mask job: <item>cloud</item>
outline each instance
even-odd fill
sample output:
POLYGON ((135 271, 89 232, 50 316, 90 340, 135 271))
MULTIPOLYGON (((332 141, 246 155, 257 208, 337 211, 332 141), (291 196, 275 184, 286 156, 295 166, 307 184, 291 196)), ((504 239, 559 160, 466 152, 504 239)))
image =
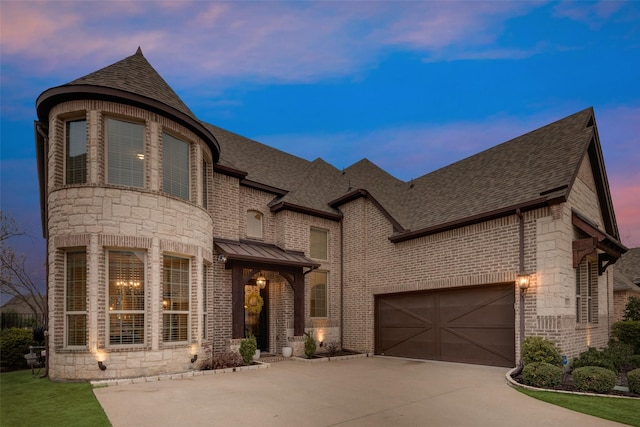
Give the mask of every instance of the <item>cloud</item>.
POLYGON ((554 9, 555 16, 568 18, 580 22, 587 24, 590 29, 594 30, 598 29, 607 22, 625 6, 624 2, 618 1, 610 1, 609 0, 596 2, 586 2, 564 1, 558 4, 554 9))
POLYGON ((392 2, 174 2, 3 2, 1 47, 4 56, 41 75, 55 71, 64 74, 71 64, 82 63, 87 72, 132 54, 139 45, 162 74, 184 75, 185 68, 190 70, 191 80, 240 78, 271 82, 306 82, 321 78, 351 75, 376 64, 391 46, 428 53, 441 57, 443 47, 459 44, 485 45, 489 51, 484 55, 476 54, 478 58, 504 57, 511 54, 522 58, 523 52, 495 49, 490 46, 500 34, 504 22, 533 8, 532 3, 470 2, 461 7, 459 3, 429 2, 400 3, 392 2))

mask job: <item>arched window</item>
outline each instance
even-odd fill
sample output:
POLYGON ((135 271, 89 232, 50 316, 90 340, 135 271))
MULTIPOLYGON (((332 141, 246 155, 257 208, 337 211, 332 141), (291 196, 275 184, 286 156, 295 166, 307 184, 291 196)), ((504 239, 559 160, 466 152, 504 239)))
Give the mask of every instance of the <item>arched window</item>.
POLYGON ((248 210, 246 219, 247 225, 247 237, 254 238, 263 238, 263 215, 261 212, 254 210, 248 210))

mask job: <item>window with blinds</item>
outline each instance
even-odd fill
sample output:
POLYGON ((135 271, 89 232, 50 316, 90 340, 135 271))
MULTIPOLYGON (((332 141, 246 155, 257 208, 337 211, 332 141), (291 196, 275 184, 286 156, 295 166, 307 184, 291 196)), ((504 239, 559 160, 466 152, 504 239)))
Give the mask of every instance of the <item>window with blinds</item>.
POLYGON ((65 124, 65 184, 85 184, 87 179, 87 142, 86 119, 79 120, 67 121, 65 124))
POLYGON ((66 335, 66 346, 86 346, 87 342, 87 267, 86 251, 66 252, 65 305, 66 335))
POLYGON ((164 255, 163 260, 163 337, 164 342, 184 342, 188 341, 188 328, 190 289, 189 266, 189 259, 164 255))
POLYGON ((327 317, 327 305, 328 300, 327 295, 327 272, 321 271, 314 271, 309 274, 310 278, 310 317, 327 317))
POLYGON ((109 184, 119 185, 143 188, 144 184, 145 146, 144 145, 144 125, 112 119, 107 119, 107 172, 109 184))
POLYGON ((145 320, 145 253, 136 251, 108 251, 108 293, 109 315, 109 345, 115 345, 144 344, 145 320))
POLYGON ((328 259, 328 231, 316 228, 311 228, 310 237, 310 257, 315 259, 326 260, 328 259))
POLYGON ((163 174, 163 191, 189 201, 189 144, 174 137, 166 133, 163 133, 162 140, 163 174))
POLYGON ((254 210, 249 210, 246 215, 247 237, 256 238, 263 238, 263 216, 261 212, 254 210))

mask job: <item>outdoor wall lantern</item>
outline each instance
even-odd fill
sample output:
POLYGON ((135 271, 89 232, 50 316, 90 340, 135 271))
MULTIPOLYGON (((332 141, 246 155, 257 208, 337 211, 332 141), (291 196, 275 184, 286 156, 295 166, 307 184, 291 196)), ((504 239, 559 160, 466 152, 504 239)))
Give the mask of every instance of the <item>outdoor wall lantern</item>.
POLYGON ((195 363, 196 362, 198 357, 197 354, 194 354, 192 358, 190 359, 191 363, 195 363))
POLYGON ((103 362, 102 361, 98 361, 98 365, 100 369, 100 370, 105 371, 107 368, 107 366, 103 364, 103 362))
POLYGON ((518 273, 516 277, 516 282, 520 290, 525 291, 528 289, 529 285, 530 275, 526 273, 518 273))
POLYGON ((266 279, 261 272, 259 276, 256 280, 256 284, 260 289, 264 289, 266 286, 266 279))
POLYGON ((220 254, 217 259, 219 262, 226 263, 227 259, 227 258, 224 254, 220 254))

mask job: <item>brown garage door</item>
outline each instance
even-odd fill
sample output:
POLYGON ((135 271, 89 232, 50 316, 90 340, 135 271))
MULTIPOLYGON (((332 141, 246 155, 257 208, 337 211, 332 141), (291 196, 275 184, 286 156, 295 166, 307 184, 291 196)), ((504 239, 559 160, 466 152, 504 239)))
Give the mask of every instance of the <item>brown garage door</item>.
POLYGON ((376 296, 376 353, 385 355, 509 367, 515 365, 515 293, 513 284, 500 285, 383 295, 376 296))

